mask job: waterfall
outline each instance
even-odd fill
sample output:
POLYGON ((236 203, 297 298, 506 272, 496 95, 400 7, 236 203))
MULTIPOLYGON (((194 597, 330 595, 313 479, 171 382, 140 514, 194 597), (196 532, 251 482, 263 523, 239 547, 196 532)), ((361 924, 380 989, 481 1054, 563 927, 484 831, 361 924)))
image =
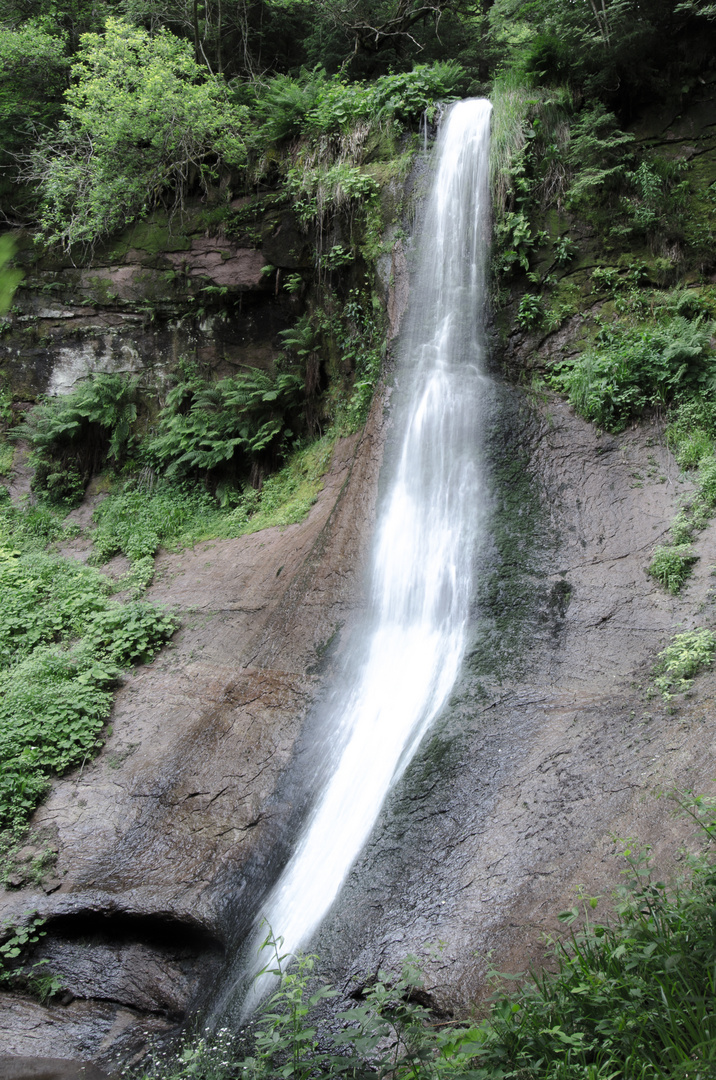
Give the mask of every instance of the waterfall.
MULTIPOLYGON (((362 643, 333 692, 331 733, 320 753, 326 767, 322 786, 293 854, 264 903, 243 956, 244 968, 225 992, 214 1014, 224 1011, 249 979, 272 958, 257 955, 267 930, 258 925, 264 918, 289 954, 305 946, 328 911, 375 824, 386 795, 403 772, 432 721, 444 705, 456 679, 464 652, 476 548, 485 514, 484 485, 479 466, 480 410, 486 379, 483 371, 485 284, 490 219, 488 176, 490 102, 477 98, 453 105, 438 135, 432 191, 427 202, 415 278, 400 347, 394 447, 373 547, 369 610, 362 643)), ((272 976, 265 974, 253 983, 242 1008, 246 1017, 270 987, 272 976)))

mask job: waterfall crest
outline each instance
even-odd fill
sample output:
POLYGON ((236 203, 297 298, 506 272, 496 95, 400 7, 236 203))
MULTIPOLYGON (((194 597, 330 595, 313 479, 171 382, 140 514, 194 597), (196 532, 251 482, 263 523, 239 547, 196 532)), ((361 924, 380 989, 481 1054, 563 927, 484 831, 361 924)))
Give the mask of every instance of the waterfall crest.
MULTIPOLYGON (((490 215, 488 175, 490 104, 483 99, 458 102, 450 110, 438 136, 433 186, 426 208, 417 268, 400 348, 393 462, 379 513, 372 560, 369 611, 359 661, 346 671, 332 693, 333 727, 325 749, 325 780, 290 860, 263 904, 243 961, 247 965, 225 993, 214 1014, 225 1009, 241 986, 271 958, 256 956, 266 932, 258 924, 265 918, 287 953, 304 947, 332 904, 375 823, 388 791, 400 776, 453 687, 464 651, 476 547, 484 517, 484 486, 479 467, 480 405, 484 390, 484 320, 490 215)), ((248 1015, 269 987, 271 976, 263 976, 249 989, 242 1013, 248 1015)))

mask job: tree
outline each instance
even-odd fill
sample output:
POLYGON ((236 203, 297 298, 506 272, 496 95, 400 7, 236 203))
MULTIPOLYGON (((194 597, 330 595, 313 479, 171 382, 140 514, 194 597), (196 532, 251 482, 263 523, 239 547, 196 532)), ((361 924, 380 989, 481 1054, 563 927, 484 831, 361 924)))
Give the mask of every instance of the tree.
POLYGON ((697 0, 681 3, 676 0, 500 0, 496 0, 490 14, 493 34, 510 50, 512 63, 519 63, 539 83, 550 85, 567 83, 587 100, 600 98, 623 119, 629 119, 640 108, 669 94, 677 84, 688 82, 689 76, 712 63, 716 26, 707 19, 711 6, 697 0))
POLYGON ((242 165, 247 155, 241 129, 248 110, 234 103, 224 81, 208 75, 193 59, 190 44, 161 29, 155 35, 117 19, 108 19, 105 34, 83 34, 72 73, 74 81, 65 94, 64 116, 55 133, 41 138, 36 149, 27 156, 24 177, 39 184, 41 195, 41 231, 47 241, 67 248, 76 243, 93 244, 99 237, 114 232, 161 203, 176 211, 193 185, 205 189, 223 165, 242 165))
POLYGON ((31 128, 42 127, 55 123, 60 112, 63 92, 67 85, 70 61, 66 54, 66 43, 64 37, 50 32, 39 22, 32 20, 15 29, 5 28, 0 35, 0 200, 4 208, 3 217, 7 222, 9 206, 13 196, 11 180, 16 170, 15 154, 21 150, 31 128))
POLYGON ((467 6, 462 0, 390 0, 376 3, 369 0, 318 0, 317 5, 327 19, 346 33, 353 40, 353 52, 375 53, 389 47, 400 53, 408 43, 421 48, 414 32, 417 25, 430 23, 437 27, 443 15, 449 11, 456 11, 467 6))

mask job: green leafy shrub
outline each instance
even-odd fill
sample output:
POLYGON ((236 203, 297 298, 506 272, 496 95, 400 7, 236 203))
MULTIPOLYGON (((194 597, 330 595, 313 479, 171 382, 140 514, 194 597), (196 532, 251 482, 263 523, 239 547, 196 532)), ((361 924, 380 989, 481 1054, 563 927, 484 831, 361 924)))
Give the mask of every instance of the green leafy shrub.
POLYGON ((332 432, 308 446, 295 451, 282 468, 264 480, 260 491, 248 485, 241 490, 231 484, 219 485, 215 498, 201 485, 173 482, 160 478, 150 486, 129 480, 121 490, 107 496, 97 507, 94 517, 96 527, 92 534, 96 558, 100 563, 122 552, 133 562, 121 585, 139 595, 152 579, 155 553, 161 545, 169 548, 212 538, 230 538, 274 526, 283 527, 301 521, 309 511, 322 487, 322 479, 329 466, 336 434, 332 432))
POLYGON ((325 89, 327 75, 323 69, 318 68, 313 71, 302 70, 298 77, 282 74, 278 74, 271 79, 259 97, 257 103, 259 114, 263 120, 261 131, 261 141, 278 144, 287 139, 297 137, 303 130, 308 115, 316 106, 325 89))
POLYGON ((247 475, 253 463, 275 460, 295 437, 291 425, 299 420, 303 385, 301 378, 296 372, 280 372, 273 376, 259 369, 249 368, 244 372, 212 384, 205 381, 194 371, 171 391, 161 412, 156 435, 147 443, 146 456, 170 478, 200 476, 217 482, 223 476, 247 475))
POLYGON ((551 384, 566 392, 577 411, 606 430, 621 431, 632 417, 637 416, 649 405, 664 405, 679 397, 686 397, 709 386, 716 372, 710 346, 711 326, 699 318, 692 322, 682 316, 676 316, 659 325, 641 330, 617 325, 601 332, 598 346, 583 353, 574 360, 555 366, 551 384))
POLYGON ((651 562, 648 568, 648 573, 663 585, 669 592, 676 594, 690 574, 697 558, 689 544, 659 545, 654 550, 651 562))
POLYGON ((180 208, 192 182, 206 189, 221 164, 240 166, 247 159, 242 130, 247 114, 246 108, 232 102, 225 81, 209 76, 192 56, 190 43, 161 28, 154 34, 120 19, 108 18, 104 34, 83 34, 72 68, 73 82, 65 94, 64 116, 55 132, 42 136, 29 156, 25 177, 40 185, 42 200, 40 229, 44 240, 67 249, 78 243, 91 245, 139 217, 161 202, 180 208))
MULTIPOLYGON (((497 74, 491 95, 492 103, 490 165, 496 221, 498 226, 504 214, 521 211, 529 220, 537 206, 545 207, 563 197, 568 178, 566 155, 569 139, 569 115, 571 104, 568 92, 563 88, 536 89, 531 80, 518 70, 513 69, 497 74)), ((502 257, 498 244, 497 258, 502 257)))
POLYGON ((97 507, 94 514, 96 526, 92 536, 96 556, 100 563, 120 553, 125 555, 135 564, 145 559, 152 558, 161 545, 170 546, 184 535, 199 521, 215 516, 218 508, 216 502, 205 489, 160 480, 150 489, 133 481, 127 482, 121 490, 107 496, 97 507))
POLYGON ((690 543, 693 538, 693 534, 695 530, 695 523, 692 515, 682 510, 674 518, 670 527, 671 540, 674 545, 678 546, 690 543))
POLYGON ((614 115, 600 102, 582 111, 572 125, 566 160, 574 173, 568 192, 569 203, 574 207, 602 200, 623 183, 633 154, 634 135, 621 130, 614 115))
POLYGON ((714 449, 713 435, 703 429, 696 428, 680 436, 676 436, 673 432, 667 432, 667 439, 671 435, 672 444, 675 450, 675 456, 680 466, 687 469, 697 467, 704 458, 712 454, 714 449))
POLYGON ((660 652, 655 669, 655 684, 666 698, 674 693, 688 690, 695 675, 703 668, 711 665, 716 649, 716 635, 713 631, 703 628, 675 635, 670 645, 660 652))
POLYGON ((45 126, 56 120, 62 93, 66 87, 70 60, 66 55, 67 43, 62 33, 52 33, 44 19, 27 18, 22 25, 10 27, 5 20, 0 42, 0 130, 3 150, 18 150, 21 144, 19 134, 30 125, 45 126))
MULTIPOLYGON (((417 123, 423 112, 434 113, 437 100, 449 100, 464 74, 460 66, 450 61, 416 66, 412 71, 382 76, 371 83, 349 82, 339 74, 330 79, 321 67, 295 76, 276 75, 257 96, 256 107, 264 122, 257 131, 258 172, 278 165, 276 154, 266 153, 266 142, 277 144, 293 139, 292 152, 278 159, 293 206, 304 226, 318 226, 319 238, 328 219, 341 214, 353 224, 358 216, 366 217, 380 190, 376 180, 364 168, 380 141, 393 144, 404 126, 417 123)), ((327 269, 325 257, 320 268, 327 269)))
POLYGON ((357 430, 367 419, 374 392, 382 371, 382 363, 385 344, 384 332, 370 301, 357 290, 352 290, 343 310, 343 318, 336 330, 336 338, 340 353, 348 362, 355 372, 353 386, 344 414, 340 418, 348 432, 357 430))
POLYGON ((702 457, 699 464, 698 481, 699 498, 711 511, 716 505, 716 458, 713 454, 702 457))
POLYGON ((436 101, 447 103, 454 98, 464 77, 463 68, 453 60, 435 62, 431 65, 415 65, 412 71, 380 76, 371 86, 378 117, 395 119, 402 123, 412 123, 419 119, 425 110, 434 108, 436 101))
POLYGON ((298 215, 304 224, 315 223, 322 227, 328 217, 340 212, 347 212, 358 207, 365 209, 366 204, 376 199, 379 191, 376 181, 358 166, 345 161, 324 164, 302 163, 288 170, 286 182, 298 215))
POLYGON ((526 330, 530 330, 535 329, 540 326, 545 317, 545 313, 542 298, 539 296, 531 294, 525 294, 521 299, 516 318, 519 325, 526 330))
POLYGON ((361 122, 376 121, 401 124, 415 123, 426 109, 434 108, 436 101, 451 100, 464 74, 460 65, 452 61, 439 61, 429 65, 416 65, 412 71, 380 76, 370 83, 351 82, 339 75, 329 78, 324 69, 302 70, 298 76, 278 75, 273 77, 259 95, 257 108, 264 119, 259 141, 279 142, 302 135, 313 140, 347 131, 361 122))
POLYGON ((671 412, 666 432, 667 443, 674 453, 679 464, 685 468, 695 468, 703 458, 712 453, 716 434, 716 401, 712 396, 700 395, 681 403, 671 412))
POLYGON ((133 426, 137 417, 138 380, 115 374, 98 374, 88 378, 69 394, 45 399, 30 414, 26 422, 16 429, 16 433, 29 439, 36 468, 33 487, 55 503, 76 504, 82 497, 89 479, 107 463, 120 464, 133 444, 133 426))
POLYGON ((530 257, 538 248, 544 237, 542 233, 534 233, 525 211, 507 211, 497 222, 495 228, 495 239, 499 256, 499 265, 501 273, 508 275, 515 273, 520 269, 526 273, 529 269, 530 257))
POLYGON ((45 921, 36 911, 24 911, 18 922, 12 919, 4 919, 0 926, 0 984, 9 984, 15 988, 32 994, 45 1003, 64 988, 62 980, 48 969, 49 960, 44 959, 28 965, 25 961, 26 954, 47 934, 44 929, 45 921))
MULTIPOLYGON (((659 235, 679 238, 686 201, 688 183, 683 177, 684 171, 689 167, 687 162, 682 160, 673 161, 654 157, 641 161, 635 170, 626 174, 626 178, 635 193, 622 199, 622 207, 626 209, 636 233, 651 236, 659 235)), ((686 302, 679 314, 693 314, 692 305, 686 302)))
POLYGON ((617 1076, 653 1080, 669 1077, 710 1076, 716 1056, 716 1040, 713 1036, 715 986, 712 963, 716 941, 711 910, 716 894, 716 874, 705 857, 695 862, 692 880, 673 891, 652 875, 647 855, 626 848, 631 880, 621 889, 614 923, 595 926, 590 917, 595 898, 561 916, 568 923, 583 918, 583 926, 552 946, 557 973, 542 972, 516 994, 507 992, 494 1004, 489 1023, 475 1033, 475 1075, 486 1080, 492 1067, 511 1080, 526 1076, 549 1080, 590 1080, 617 1076))
POLYGON ((604 291, 608 293, 613 293, 621 286, 621 279, 618 270, 614 267, 596 267, 592 274, 592 291, 597 292, 604 291))
POLYGON ((218 536, 234 536, 257 531, 269 527, 284 527, 303 520, 316 500, 323 485, 322 479, 330 464, 335 438, 334 432, 327 435, 292 456, 283 468, 265 480, 260 493, 250 488, 244 491, 237 507, 228 514, 218 525, 218 536))
POLYGON ((77 526, 65 523, 59 516, 46 506, 31 506, 23 509, 8 500, 0 504, 0 546, 11 549, 18 548, 24 552, 43 551, 49 544, 62 540, 69 540, 78 534, 77 526))
POLYGON ((92 569, 74 561, 39 553, 19 554, 0 547, 0 671, 28 656, 37 646, 52 643, 64 634, 80 636, 98 611, 104 609, 110 589, 109 582, 92 569))
POLYGON ((23 273, 12 265, 12 260, 15 253, 15 246, 13 236, 3 235, 0 239, 0 316, 5 315, 10 308, 16 289, 23 277, 23 273))
POLYGON ((575 257, 577 253, 577 245, 570 237, 565 235, 555 240, 553 245, 555 261, 559 267, 563 267, 568 265, 575 257))
MULTIPOLYGON (((176 618, 147 604, 123 605, 109 597, 109 585, 102 573, 71 560, 33 550, 32 534, 26 552, 0 547, 0 828, 21 824, 46 792, 50 776, 63 772, 93 755, 101 744, 101 732, 112 705, 114 683, 120 670, 132 664, 149 660, 175 630, 176 618)), ((23 541, 22 530, 12 527, 17 513, 8 515, 13 542, 23 541)))

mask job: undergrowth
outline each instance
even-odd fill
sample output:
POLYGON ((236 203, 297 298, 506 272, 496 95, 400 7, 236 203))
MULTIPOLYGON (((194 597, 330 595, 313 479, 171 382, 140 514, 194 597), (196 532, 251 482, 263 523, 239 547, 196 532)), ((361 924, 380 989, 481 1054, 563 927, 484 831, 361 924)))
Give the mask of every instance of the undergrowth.
POLYGON ((716 651, 716 633, 706 628, 700 628, 675 635, 671 643, 659 653, 655 670, 656 676, 654 680, 655 685, 667 699, 679 692, 688 691, 696 674, 703 668, 711 665, 716 651))
POLYGON ((318 1026, 314 1010, 319 1001, 339 995, 315 980, 314 957, 280 957, 280 940, 275 942, 278 988, 239 1039, 226 1028, 188 1039, 177 1053, 156 1051, 148 1063, 132 1073, 139 1080, 236 1080, 240 1077, 285 1078, 333 1077, 432 1080, 454 1076, 479 1080, 710 1080, 716 1071, 716 875, 711 848, 716 840, 716 799, 680 797, 683 807, 697 823, 706 845, 699 855, 687 855, 688 872, 671 887, 655 874, 649 852, 628 841, 621 855, 627 863, 609 922, 593 921, 600 898, 585 896, 559 918, 568 927, 566 934, 549 940, 545 967, 516 984, 493 972, 497 990, 487 1017, 472 1024, 438 1022, 420 1000, 424 992, 420 963, 409 956, 399 976, 380 971, 363 992, 359 1004, 339 1013, 330 1031, 318 1026))
POLYGON ((671 524, 669 541, 655 548, 648 572, 672 593, 677 593, 688 578, 698 558, 692 546, 695 535, 706 527, 716 508, 716 455, 714 451, 714 439, 716 435, 716 395, 710 385, 707 392, 683 399, 671 409, 666 432, 667 443, 673 451, 679 465, 693 478, 694 492, 681 500, 682 505, 671 524))
MULTIPOLYGON (((128 667, 149 660, 177 627, 176 617, 139 600, 154 575, 154 560, 159 547, 177 547, 213 537, 235 537, 274 525, 283 527, 303 519, 320 492, 336 438, 333 431, 301 449, 287 423, 300 407, 300 379, 296 372, 245 372, 211 385, 193 367, 185 366, 150 432, 137 422, 137 382, 118 376, 96 375, 67 397, 45 401, 19 432, 31 439, 39 476, 37 488, 44 501, 24 509, 0 500, 0 826, 16 835, 47 790, 51 778, 89 760, 100 749, 119 674, 128 667), (97 569, 56 553, 57 546, 74 538, 80 529, 62 520, 62 512, 82 494, 89 473, 104 465, 108 492, 96 507, 91 535, 95 564, 123 553, 131 566, 116 585, 125 600, 114 599, 109 578, 97 569), (282 467, 262 479, 261 465, 277 458, 282 467), (259 484, 249 482, 257 468, 259 484)), ((364 407, 358 385, 356 415, 364 407)))
POLYGON ((616 432, 623 430, 630 420, 641 415, 647 407, 665 406, 711 389, 716 379, 716 363, 710 345, 714 325, 700 317, 692 321, 682 315, 668 317, 660 324, 650 323, 640 326, 619 323, 600 329, 593 346, 575 358, 555 365, 551 372, 552 386, 567 393, 571 403, 579 413, 605 430, 616 432))
POLYGON ((47 511, 23 511, 6 504, 0 506, 0 763, 0 827, 16 827, 24 822, 48 789, 49 779, 92 757, 103 742, 102 732, 110 711, 117 678, 126 667, 148 661, 176 629, 176 617, 144 602, 123 604, 111 598, 109 580, 97 570, 43 550, 49 541, 63 537, 63 526, 47 511))
POLYGON ((123 482, 98 505, 94 515, 95 528, 92 532, 95 561, 102 563, 118 553, 127 556, 133 565, 121 584, 139 595, 150 582, 154 572, 154 559, 159 547, 177 550, 204 540, 233 538, 274 526, 285 527, 303 520, 323 488, 323 478, 329 466, 335 440, 332 432, 306 448, 295 451, 279 471, 266 478, 260 490, 247 486, 223 489, 223 505, 201 485, 175 482, 146 472, 123 482))

